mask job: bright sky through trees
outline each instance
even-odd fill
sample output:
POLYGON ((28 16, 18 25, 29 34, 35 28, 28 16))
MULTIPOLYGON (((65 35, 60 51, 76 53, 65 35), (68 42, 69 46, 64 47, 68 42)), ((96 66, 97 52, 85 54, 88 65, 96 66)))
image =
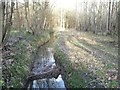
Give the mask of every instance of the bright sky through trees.
MULTIPOLYGON (((109 0, 49 0, 47 1, 51 1, 49 2, 57 8, 70 9, 76 9, 76 5, 77 3, 77 7, 80 8, 81 6, 80 2, 86 2, 84 1, 90 2, 94 2, 92 1, 96 2, 103 1, 104 2, 108 2, 109 0)), ((24 1, 28 1, 26 0, 18 0, 19 2, 24 3, 24 1)), ((41 1, 45 1, 43 0, 32 0, 38 2, 41 1)), ((120 1, 120 0, 115 0, 116 2, 120 1)), ((29 0, 29 2, 33 1, 31 0, 29 0)), ((111 0, 112 1, 114 0, 111 0)))

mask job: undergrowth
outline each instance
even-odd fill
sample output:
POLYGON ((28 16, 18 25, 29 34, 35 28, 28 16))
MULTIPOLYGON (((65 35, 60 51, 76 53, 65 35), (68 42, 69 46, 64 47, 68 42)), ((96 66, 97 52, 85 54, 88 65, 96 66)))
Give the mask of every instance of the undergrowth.
POLYGON ((33 35, 30 33, 25 31, 25 30, 18 32, 20 31, 15 30, 11 30, 9 38, 7 42, 8 44, 9 45, 4 48, 3 46, 3 53, 10 52, 6 55, 7 54, 3 54, 3 58, 2 63, 3 64, 2 68, 2 72, 3 76, 1 82, 0 80, 0 85, 4 88, 20 88, 24 86, 24 79, 29 75, 30 71, 30 66, 33 61, 32 58, 33 53, 35 52, 38 47, 39 46, 50 39, 50 32, 48 31, 41 32, 43 33, 39 35, 33 35), (17 40, 18 35, 22 39, 17 40), (16 41, 15 43, 13 42, 16 41))
POLYGON ((71 62, 70 61, 70 60, 67 54, 65 52, 64 54, 64 50, 63 52, 57 44, 56 44, 54 49, 55 49, 54 55, 56 62, 57 63, 62 67, 63 71, 63 78, 65 82, 66 87, 71 88, 77 88, 86 87, 86 83, 79 74, 80 69, 75 69, 71 62))

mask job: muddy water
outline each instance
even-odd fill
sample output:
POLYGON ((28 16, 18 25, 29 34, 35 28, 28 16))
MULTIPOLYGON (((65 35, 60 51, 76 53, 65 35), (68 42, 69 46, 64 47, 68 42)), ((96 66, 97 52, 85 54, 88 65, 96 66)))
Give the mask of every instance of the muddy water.
MULTIPOLYGON (((53 43, 53 38, 50 39, 52 40, 48 43, 40 47, 37 51, 37 53, 34 64, 33 63, 32 73, 36 75, 39 74, 40 74, 44 72, 48 71, 56 66, 54 56, 53 58, 52 48, 50 46, 51 43, 53 43)), ((47 79, 46 78, 44 79, 34 80, 32 83, 32 87, 33 89, 38 88, 38 89, 43 88, 49 89, 50 88, 60 88, 64 89, 62 88, 66 89, 65 88, 64 82, 61 75, 60 74, 56 80, 55 78, 47 79)))

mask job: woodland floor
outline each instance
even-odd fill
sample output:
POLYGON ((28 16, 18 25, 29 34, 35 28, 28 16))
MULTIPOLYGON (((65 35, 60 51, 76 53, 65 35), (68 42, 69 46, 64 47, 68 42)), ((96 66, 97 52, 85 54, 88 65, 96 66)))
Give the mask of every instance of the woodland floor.
MULTIPOLYGON (((61 67, 63 67, 63 73, 62 75, 65 82, 66 87, 79 88, 81 87, 86 88, 84 87, 91 88, 95 88, 93 87, 101 88, 105 88, 103 87, 110 88, 114 88, 118 87, 117 75, 118 71, 118 48, 117 39, 114 39, 108 36, 96 35, 92 33, 88 32, 77 31, 70 29, 72 30, 60 30, 55 32, 55 37, 51 38, 51 39, 52 44, 51 47, 57 46, 57 48, 53 51, 56 62, 60 63, 61 67), (56 52, 57 50, 58 48, 58 52, 56 52), (55 44, 53 43, 54 41, 55 43, 55 44)), ((16 83, 18 83, 19 82, 18 77, 26 75, 24 74, 30 72, 24 68, 29 66, 31 59, 31 54, 27 53, 28 50, 28 52, 36 50, 35 48, 44 43, 44 42, 49 40, 51 36, 50 37, 48 33, 45 32, 41 34, 43 35, 35 38, 33 38, 33 36, 28 33, 20 37, 16 38, 13 37, 16 36, 20 36, 15 32, 14 31, 15 34, 12 33, 13 39, 11 36, 12 42, 10 39, 10 42, 8 43, 13 46, 7 48, 11 48, 12 51, 9 52, 14 54, 16 51, 18 54, 11 58, 16 60, 21 69, 18 68, 14 70, 15 65, 12 66, 11 70, 12 70, 15 77, 14 83, 17 88, 16 83), (20 72, 19 73, 16 77, 16 70, 20 72), (20 39, 21 37, 21 41, 16 39, 20 39), (19 41, 19 43, 17 42, 14 41, 19 41), (21 62, 21 60, 23 61, 25 62, 21 62), (22 72, 23 72, 24 69, 24 72, 23 74, 22 72), (13 42, 14 44, 12 45, 13 42)), ((9 67, 8 70, 9 71, 10 71, 9 67)), ((8 65, 7 65, 8 67, 10 66, 8 65)), ((6 72, 5 75, 7 75, 6 72)))
POLYGON ((67 87, 88 87, 93 88, 95 87, 100 88, 104 88, 104 87, 108 88, 118 87, 117 77, 117 73, 118 65, 117 67, 118 59, 118 54, 117 41, 112 38, 108 36, 104 36, 92 34, 93 33, 79 31, 71 30, 60 30, 62 31, 58 31, 56 34, 58 38, 57 39, 58 47, 65 53, 66 53, 69 59, 68 60, 60 61, 59 61, 63 67, 64 71, 64 79, 67 87))

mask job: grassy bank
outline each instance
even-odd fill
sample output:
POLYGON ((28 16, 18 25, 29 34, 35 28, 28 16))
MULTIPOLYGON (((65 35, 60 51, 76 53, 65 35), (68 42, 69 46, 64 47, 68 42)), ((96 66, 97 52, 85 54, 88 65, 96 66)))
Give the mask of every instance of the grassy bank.
POLYGON ((59 35, 57 35, 57 40, 55 46, 55 58, 60 65, 61 66, 62 66, 64 71, 63 76, 67 87, 78 88, 92 88, 102 88, 104 87, 109 88, 113 88, 118 87, 117 74, 117 54, 118 56, 117 49, 117 43, 115 43, 116 41, 112 38, 108 36, 103 37, 105 36, 98 35, 98 36, 91 33, 84 32, 68 31, 62 31, 64 32, 59 32, 59 35))
POLYGON ((19 32, 20 31, 15 30, 11 30, 6 46, 7 47, 3 47, 3 59, 2 63, 3 65, 2 69, 3 77, 1 81, 1 84, 3 88, 11 88, 9 87, 17 88, 21 88, 23 85, 24 87, 23 83, 25 78, 29 75, 30 71, 30 67, 33 61, 32 59, 33 57, 33 52, 34 54, 38 47, 39 46, 43 44, 49 40, 50 38, 50 31, 43 31, 42 34, 37 35, 33 35, 30 33, 24 30, 19 32))
POLYGON ((69 60, 68 55, 66 54, 61 50, 60 49, 57 45, 55 48, 55 50, 54 57, 57 63, 60 65, 63 70, 63 78, 65 82, 66 87, 67 87, 71 88, 69 87, 73 88, 85 86, 85 84, 86 84, 82 78, 83 77, 81 77, 77 74, 80 72, 77 72, 81 70, 77 69, 77 70, 73 68, 72 64, 69 60), (78 78, 82 80, 80 80, 78 82, 78 78), (79 86, 78 84, 79 82, 79 86))

